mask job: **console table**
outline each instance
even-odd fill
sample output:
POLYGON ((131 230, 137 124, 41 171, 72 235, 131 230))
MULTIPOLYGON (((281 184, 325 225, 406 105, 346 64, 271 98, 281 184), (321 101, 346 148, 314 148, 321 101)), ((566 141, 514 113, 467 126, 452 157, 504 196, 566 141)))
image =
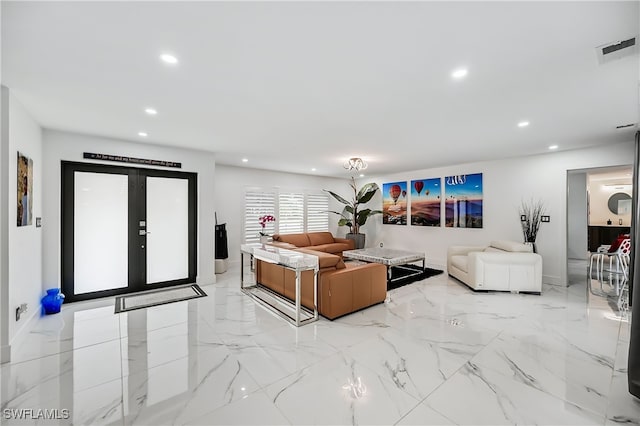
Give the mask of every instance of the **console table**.
POLYGON ((317 256, 267 245, 253 243, 241 245, 241 291, 259 303, 296 326, 300 326, 318 320, 317 297, 317 286, 319 266, 317 256), (251 266, 254 258, 266 262, 277 264, 295 272, 295 302, 290 300, 270 290, 255 281, 245 286, 244 268, 244 258, 245 254, 251 255, 251 266), (313 303, 314 309, 310 310, 301 305, 301 273, 308 270, 314 270, 314 294, 313 303))

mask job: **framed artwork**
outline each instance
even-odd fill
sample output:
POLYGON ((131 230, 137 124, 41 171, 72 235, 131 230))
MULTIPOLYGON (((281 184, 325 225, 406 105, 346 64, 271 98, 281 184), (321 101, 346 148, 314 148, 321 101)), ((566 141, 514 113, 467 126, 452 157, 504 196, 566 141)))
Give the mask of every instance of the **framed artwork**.
POLYGON ((445 177, 445 227, 472 228, 483 228, 483 194, 482 173, 477 174, 459 175, 445 177))
POLYGON ((406 225, 407 223, 407 181, 403 182, 383 183, 383 190, 382 199, 383 205, 383 224, 406 225))
POLYGON ((411 180, 411 226, 433 226, 437 227, 441 226, 441 178, 430 178, 432 179, 411 180))
POLYGON ((17 156, 17 226, 27 226, 32 225, 33 209, 33 160, 18 151, 17 156))

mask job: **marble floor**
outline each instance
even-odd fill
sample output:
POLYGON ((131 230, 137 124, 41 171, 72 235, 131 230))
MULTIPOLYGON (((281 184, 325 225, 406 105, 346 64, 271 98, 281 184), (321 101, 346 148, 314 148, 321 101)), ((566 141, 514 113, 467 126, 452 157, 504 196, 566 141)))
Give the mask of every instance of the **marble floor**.
POLYGON ((13 352, 13 361, 1 367, 2 424, 203 425, 207 424, 318 425, 500 425, 504 424, 589 425, 640 424, 640 402, 626 391, 626 368, 629 334, 628 316, 620 314, 611 300, 589 294, 582 264, 574 274, 575 283, 567 288, 545 285, 541 296, 498 293, 476 293, 443 274, 389 292, 388 302, 331 322, 324 319, 297 329, 258 305, 239 291, 239 273, 231 270, 219 276, 216 285, 202 286, 208 297, 114 315, 113 298, 65 305, 61 313, 37 319, 13 352), (15 420, 21 409, 55 409, 59 420, 15 420))

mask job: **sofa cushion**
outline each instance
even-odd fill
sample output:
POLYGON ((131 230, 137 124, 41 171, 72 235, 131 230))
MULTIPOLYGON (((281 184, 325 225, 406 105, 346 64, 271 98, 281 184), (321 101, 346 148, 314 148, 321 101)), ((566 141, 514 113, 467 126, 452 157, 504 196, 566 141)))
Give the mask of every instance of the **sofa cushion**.
POLYGON ((491 246, 488 246, 482 251, 487 252, 495 252, 504 253, 505 251, 501 249, 496 248, 491 246))
POLYGON ((294 245, 297 247, 306 247, 311 245, 308 236, 305 232, 301 234, 278 234, 274 235, 274 241, 286 242, 294 245))
POLYGON ((453 255, 455 256, 451 256, 450 261, 451 265, 465 272, 468 272, 468 256, 466 255, 453 255))
POLYGON ((511 241, 503 240, 498 241, 492 241, 490 245, 492 247, 506 251, 511 252, 533 252, 532 246, 521 243, 511 241))
POLYGON ((333 235, 329 232, 311 232, 307 234, 309 239, 310 244, 307 245, 315 246, 334 243, 334 239, 333 235))
POLYGON ((315 250, 328 253, 341 254, 343 251, 350 250, 349 244, 339 243, 331 243, 333 244, 313 245, 308 248, 315 250))
POLYGON ((341 257, 330 253, 326 253, 305 248, 296 249, 296 251, 308 254, 317 256, 320 269, 329 268, 342 269, 346 267, 341 257))

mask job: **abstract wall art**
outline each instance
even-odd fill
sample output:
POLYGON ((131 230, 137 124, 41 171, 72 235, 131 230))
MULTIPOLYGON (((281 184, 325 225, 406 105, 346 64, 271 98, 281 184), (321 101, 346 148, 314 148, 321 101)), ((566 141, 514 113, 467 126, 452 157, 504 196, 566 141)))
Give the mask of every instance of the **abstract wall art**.
POLYGON ((459 175, 445 177, 445 227, 471 228, 483 228, 483 194, 482 173, 459 175))
POLYGON ((432 226, 437 227, 441 226, 441 178, 430 178, 432 179, 411 180, 411 225, 416 226, 432 226))
POLYGON ((383 190, 382 199, 383 205, 383 224, 406 225, 407 223, 407 181, 403 182, 383 183, 383 190))
POLYGON ((33 210, 33 160, 18 151, 17 156, 17 226, 27 226, 32 224, 33 210))

